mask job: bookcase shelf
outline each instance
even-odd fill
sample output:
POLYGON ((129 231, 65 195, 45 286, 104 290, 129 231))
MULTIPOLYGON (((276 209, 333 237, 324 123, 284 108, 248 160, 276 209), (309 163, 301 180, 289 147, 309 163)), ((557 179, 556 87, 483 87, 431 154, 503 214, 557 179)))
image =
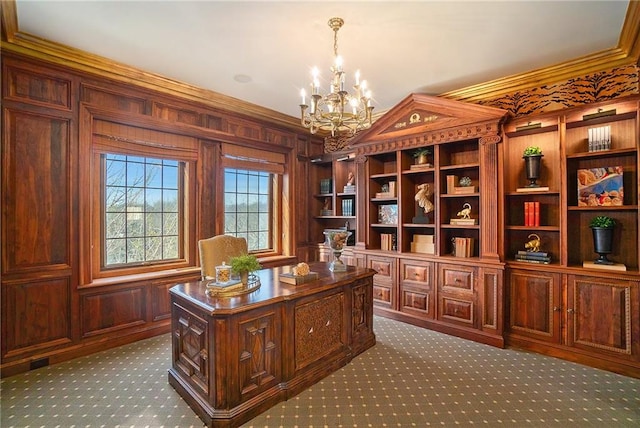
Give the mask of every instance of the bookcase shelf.
POLYGON ((504 183, 504 259, 507 263, 506 306, 509 316, 507 330, 508 340, 538 351, 553 350, 554 355, 573 357, 579 354, 591 362, 602 360, 607 368, 616 363, 640 374, 640 336, 630 340, 629 332, 640 330, 640 320, 625 308, 638 307, 640 292, 639 226, 638 187, 639 150, 638 113, 640 97, 634 97, 516 119, 505 126, 504 183), (625 270, 611 270, 596 266, 582 266, 596 259, 590 221, 601 214, 615 219, 613 251, 607 257, 625 270), (539 184, 549 187, 549 192, 520 193, 515 190, 525 184, 522 154, 526 146, 539 146, 544 154, 539 184), (548 265, 516 260, 517 251, 527 251, 524 245, 539 237, 542 251, 549 254, 551 261, 548 265), (523 226, 523 203, 536 200, 541 206, 539 227, 523 226), (543 123, 535 132, 513 132, 520 123, 543 123), (593 142, 610 135, 610 150, 592 151, 599 145, 593 142), (582 119, 600 111, 616 113, 590 119, 582 119), (552 321, 543 326, 530 321, 548 319, 552 321), (612 184, 601 186, 608 174, 612 184), (553 319, 549 318, 549 308, 554 308, 553 319))
POLYGON ((311 189, 316 191, 310 199, 312 218, 313 220, 310 225, 310 235, 313 243, 322 244, 326 238, 322 232, 326 229, 347 228, 357 235, 357 221, 358 217, 357 208, 358 190, 356 186, 353 191, 345 192, 344 188, 349 178, 349 173, 356 174, 356 168, 352 152, 339 152, 316 157, 310 163, 310 174, 311 189), (331 215, 323 215, 324 207, 331 215), (349 211, 345 212, 346 207, 349 211))

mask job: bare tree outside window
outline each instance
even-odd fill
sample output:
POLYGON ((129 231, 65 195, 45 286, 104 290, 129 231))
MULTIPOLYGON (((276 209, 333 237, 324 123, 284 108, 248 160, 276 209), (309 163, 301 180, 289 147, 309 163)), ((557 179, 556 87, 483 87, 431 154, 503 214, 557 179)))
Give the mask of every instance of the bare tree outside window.
POLYGON ((180 255, 180 238, 179 217, 181 213, 181 173, 183 166, 180 161, 115 154, 104 154, 103 159, 104 183, 104 239, 103 266, 108 267, 153 263, 178 259, 180 255))
POLYGON ((267 172, 225 168, 224 181, 225 233, 239 237, 244 237, 247 241, 249 251, 258 252, 273 249, 272 234, 272 203, 274 174, 267 172))

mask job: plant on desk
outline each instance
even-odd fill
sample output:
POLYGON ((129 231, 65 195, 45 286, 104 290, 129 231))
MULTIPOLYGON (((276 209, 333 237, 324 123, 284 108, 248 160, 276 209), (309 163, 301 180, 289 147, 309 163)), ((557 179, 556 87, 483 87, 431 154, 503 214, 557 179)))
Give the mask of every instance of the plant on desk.
POLYGON ((262 268, 255 255, 249 254, 246 254, 230 258, 230 262, 231 268, 233 273, 240 275, 241 280, 243 284, 248 285, 248 276, 249 274, 262 268))

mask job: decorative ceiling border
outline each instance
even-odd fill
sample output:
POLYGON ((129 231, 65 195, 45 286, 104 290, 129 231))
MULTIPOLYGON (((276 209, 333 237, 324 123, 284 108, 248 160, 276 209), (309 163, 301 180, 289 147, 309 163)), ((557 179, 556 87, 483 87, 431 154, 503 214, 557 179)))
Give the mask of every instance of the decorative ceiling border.
POLYGON ((493 99, 505 95, 523 91, 572 79, 578 76, 584 76, 610 69, 632 65, 636 66, 640 65, 640 1, 630 0, 623 26, 617 47, 588 55, 556 65, 498 79, 440 94, 439 96, 465 102, 479 103, 484 100, 493 99))

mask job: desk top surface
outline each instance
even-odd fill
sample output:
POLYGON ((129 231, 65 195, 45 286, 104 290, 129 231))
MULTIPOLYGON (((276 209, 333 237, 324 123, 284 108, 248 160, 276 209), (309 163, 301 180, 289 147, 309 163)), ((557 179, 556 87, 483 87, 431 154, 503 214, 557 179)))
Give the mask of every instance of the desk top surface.
POLYGON ((206 292, 206 281, 197 281, 177 284, 170 289, 171 298, 178 297, 198 306, 202 310, 212 314, 231 313, 240 312, 274 303, 278 301, 295 299, 315 294, 351 283, 356 280, 373 276, 374 270, 366 268, 347 266, 347 272, 330 272, 329 263, 313 262, 308 264, 312 272, 318 273, 318 280, 297 285, 281 282, 278 277, 282 273, 290 273, 292 266, 263 269, 254 273, 259 277, 261 285, 257 290, 246 294, 230 297, 223 297, 209 296, 206 292))

